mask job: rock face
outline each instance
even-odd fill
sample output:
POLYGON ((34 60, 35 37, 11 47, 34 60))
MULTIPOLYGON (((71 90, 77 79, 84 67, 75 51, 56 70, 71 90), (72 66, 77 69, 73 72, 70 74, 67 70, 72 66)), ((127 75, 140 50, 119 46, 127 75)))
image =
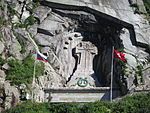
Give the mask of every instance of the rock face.
MULTIPOLYGON (((108 2, 100 0, 88 1, 83 0, 81 1, 77 1, 73 0, 65 1, 58 0, 58 1, 51 0, 41 1, 41 5, 46 7, 53 8, 45 20, 41 21, 37 31, 39 34, 35 38, 39 44, 43 46, 50 47, 50 51, 48 53, 50 63, 53 68, 59 75, 63 77, 62 85, 68 87, 72 86, 74 87, 78 86, 78 80, 84 80, 84 76, 87 80, 89 78, 83 75, 86 73, 88 73, 88 71, 81 75, 77 73, 80 68, 80 73, 83 71, 85 66, 90 67, 96 76, 87 81, 93 81, 91 86, 109 86, 110 82, 111 57, 112 49, 112 45, 114 45, 116 49, 122 49, 123 47, 126 54, 126 58, 128 63, 127 68, 128 72, 121 74, 124 67, 124 65, 118 63, 114 64, 114 79, 116 80, 113 87, 118 87, 118 84, 120 84, 123 92, 127 91, 136 79, 139 79, 136 81, 140 81, 137 72, 139 71, 137 67, 140 65, 145 66, 147 65, 142 62, 148 62, 149 53, 148 46, 150 41, 149 34, 149 25, 144 15, 137 13, 137 12, 146 12, 142 1, 140 0, 136 2, 139 6, 138 10, 135 8, 129 6, 136 3, 133 3, 137 1, 130 2, 127 0, 124 1, 112 0, 108 2), (88 64, 83 57, 84 53, 80 53, 79 56, 77 51, 78 45, 85 45, 82 43, 87 43, 88 41, 95 45, 98 52, 93 58, 92 62, 92 66, 88 64), (135 29, 135 39, 133 37, 134 32, 130 32, 130 27, 125 26, 126 23, 133 26, 134 31, 135 29), (120 20, 125 24, 115 24, 116 19, 120 20), (94 10, 102 12, 101 16, 98 16, 97 13, 94 13, 94 10), (106 16, 106 20, 103 20, 103 16, 106 16), (80 10, 78 11, 73 11, 73 9, 80 10), (113 18, 109 20, 109 18, 114 17, 117 19, 113 18), (131 73, 132 69, 135 72, 131 73), (82 61, 86 63, 83 65, 82 61), (74 36, 78 34, 80 36, 74 36), (90 10, 94 9, 93 12, 90 10), (64 5, 68 5, 67 7, 64 5), (135 44, 133 40, 136 42, 135 44)), ((90 55, 85 56, 90 63, 90 55)), ((148 72, 144 72, 143 76, 148 72)), ((134 84, 132 88, 135 88, 134 84)), ((141 84, 141 82, 138 83, 141 84)))
POLYGON ((6 98, 5 99, 5 109, 9 109, 9 108, 17 105, 18 102, 19 104, 19 97, 20 95, 18 89, 13 86, 11 86, 9 82, 7 82, 4 84, 5 94, 6 98))
POLYGON ((4 110, 5 109, 9 109, 9 108, 14 106, 18 104, 20 100, 19 99, 20 94, 19 93, 18 89, 16 87, 9 85, 11 84, 7 81, 5 81, 6 74, 5 73, 3 70, 0 70, 0 112, 4 110))
MULTIPOLYGON (((121 89, 122 94, 127 93, 127 90, 131 90, 141 84, 141 78, 143 78, 145 82, 144 88, 149 88, 149 57, 150 51, 149 47, 150 43, 150 31, 148 22, 143 14, 146 12, 142 0, 108 0, 110 1, 102 0, 45 0, 40 2, 39 5, 34 8, 29 0, 25 1, 21 0, 15 0, 13 1, 7 1, 8 5, 16 3, 14 10, 16 10, 21 17, 12 16, 14 26, 18 22, 24 23, 25 28, 15 28, 12 33, 10 26, 2 27, 2 31, 4 36, 0 44, 0 54, 2 54, 2 58, 6 60, 11 56, 19 60, 22 60, 34 50, 35 46, 27 34, 29 33, 34 40, 36 45, 42 53, 48 57, 48 63, 45 63, 45 69, 44 74, 36 79, 34 90, 34 99, 39 102, 43 102, 45 100, 43 89, 50 88, 59 88, 63 87, 72 88, 85 88, 106 87, 110 87, 112 52, 112 47, 118 50, 123 50, 128 63, 122 63, 115 59, 114 62, 114 80, 113 87, 121 89), (129 6, 133 4, 139 5, 139 9, 129 6), (32 19, 37 21, 32 24, 32 19), (140 75, 142 70, 142 77, 140 75)), ((4 87, 2 88, 5 95, 5 107, 8 108, 15 105, 18 102, 19 94, 18 90, 7 82, 5 84, 5 72, 0 71, 1 75, 0 76, 1 82, 4 87)))
POLYGON ((0 55, 4 50, 4 45, 0 40, 0 48, 1 46, 0 51, 0 55))

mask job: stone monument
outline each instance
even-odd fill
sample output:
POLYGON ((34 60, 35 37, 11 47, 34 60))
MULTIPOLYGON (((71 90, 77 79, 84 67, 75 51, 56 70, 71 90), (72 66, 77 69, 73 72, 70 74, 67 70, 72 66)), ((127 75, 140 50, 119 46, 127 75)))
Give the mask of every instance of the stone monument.
MULTIPOLYGON (((135 37, 135 33, 132 25, 125 22, 121 20, 88 7, 74 5, 68 4, 63 4, 55 2, 52 0, 40 1, 40 4, 46 7, 52 8, 51 13, 47 14, 47 18, 44 19, 40 24, 38 28, 38 33, 35 37, 36 41, 40 43, 41 46, 49 47, 48 55, 49 67, 52 68, 48 71, 47 78, 50 78, 46 84, 44 88, 45 95, 45 99, 54 102, 87 102, 99 100, 103 99, 109 99, 110 85, 110 79, 112 55, 112 46, 116 45, 115 48, 123 48, 122 42, 120 38, 120 33, 121 35, 122 27, 128 29, 133 42, 131 43, 136 43, 135 37)), ((115 76, 118 77, 118 81, 120 80, 119 76, 115 76)))
POLYGON ((88 41, 86 42, 83 41, 81 42, 74 48, 73 47, 74 51, 73 56, 76 57, 76 62, 75 62, 76 64, 74 68, 75 69, 73 73, 70 78, 70 80, 67 85, 70 87, 93 87, 97 85, 95 84, 99 84, 94 73, 93 66, 93 61, 94 57, 97 53, 97 47, 92 44, 92 43, 88 41))

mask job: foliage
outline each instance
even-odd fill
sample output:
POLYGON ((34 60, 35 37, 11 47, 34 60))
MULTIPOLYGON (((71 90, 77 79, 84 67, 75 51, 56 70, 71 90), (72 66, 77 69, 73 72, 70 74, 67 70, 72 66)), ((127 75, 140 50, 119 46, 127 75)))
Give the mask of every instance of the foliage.
POLYGON ((24 22, 19 22, 15 23, 15 28, 19 28, 17 27, 22 28, 26 28, 26 29, 30 26, 34 24, 36 21, 36 20, 33 15, 31 15, 27 18, 26 18, 24 22))
MULTIPOLYGON (((3 13, 1 12, 0 21, 0 30, 1 28, 2 27, 7 24, 7 22, 3 16, 3 13)), ((1 11, 5 8, 0 4, 0 11, 1 11)))
POLYGON ((137 3, 132 4, 129 6, 134 7, 138 9, 139 9, 139 7, 137 3))
POLYGON ((31 14, 33 14, 36 8, 40 5, 40 1, 38 0, 34 0, 34 2, 32 2, 32 1, 27 4, 26 3, 26 8, 29 12, 30 11, 31 14), (31 6, 32 6, 32 7, 31 8, 31 6))
POLYGON ((80 113, 79 104, 74 103, 70 103, 64 104, 66 103, 57 103, 55 104, 51 104, 49 105, 49 109, 50 113, 80 113))
POLYGON ((3 57, 0 56, 0 66, 2 66, 5 62, 5 60, 1 58, 3 57))
MULTIPOLYGON (((7 74, 7 75, 6 79, 11 81, 12 84, 18 85, 22 83, 23 83, 27 84, 32 82, 33 73, 34 69, 34 60, 31 56, 27 56, 29 57, 25 58, 22 62, 18 60, 10 60, 8 63, 10 66, 11 67, 7 74)), ((40 62, 40 64, 39 62, 36 66, 36 77, 42 75, 44 70, 44 64, 40 62)))
POLYGON ((115 103, 115 104, 113 108, 113 112, 118 113, 150 113, 150 93, 146 94, 140 93, 142 94, 137 94, 133 96, 129 96, 120 101, 121 102, 115 103))
POLYGON ((33 103, 30 101, 26 101, 28 102, 23 102, 22 104, 18 105, 14 108, 12 108, 7 111, 4 112, 6 113, 50 113, 48 109, 48 104, 46 103, 41 103, 43 104, 39 103, 33 103))
POLYGON ((114 103, 107 102, 97 101, 99 102, 83 103, 33 103, 29 101, 23 103, 19 105, 14 108, 12 108, 6 111, 5 113, 150 113, 150 93, 143 93, 139 94, 136 94, 132 96, 128 96, 124 98, 118 102, 112 102, 114 103))
POLYGON ((144 2, 145 7, 147 11, 147 12, 149 15, 150 17, 150 1, 148 0, 143 0, 144 2))
POLYGON ((141 65, 137 65, 136 68, 135 73, 138 78, 140 78, 140 82, 143 83, 143 66, 141 65))
POLYGON ((24 20, 22 20, 22 18, 23 10, 21 14, 17 14, 19 13, 15 10, 14 9, 13 7, 8 8, 11 9, 9 11, 12 16, 14 16, 14 15, 18 17, 19 21, 14 23, 13 24, 15 28, 19 28, 17 27, 22 28, 26 28, 27 29, 35 23, 38 21, 36 19, 33 15, 33 13, 36 7, 37 8, 39 6, 39 2, 38 1, 32 2, 34 1, 30 1, 27 5, 25 1, 24 3, 25 3, 23 7, 24 7, 30 12, 30 16, 28 17, 24 20))
POLYGON ((107 106, 109 105, 111 105, 105 102, 101 102, 97 101, 99 102, 85 104, 82 108, 81 112, 82 111, 81 113, 111 113, 111 109, 107 106))
POLYGON ((146 10, 148 15, 147 14, 149 22, 150 22, 150 0, 143 0, 146 10))
MULTIPOLYGON (((19 19, 19 15, 21 15, 14 9, 16 5, 17 4, 10 4, 12 5, 8 4, 7 6, 8 10, 8 17, 11 23, 12 21, 13 16, 17 16, 19 19)), ((8 21, 8 20, 7 19, 7 21, 8 21)))
POLYGON ((1 1, 0 3, 0 30, 2 26, 3 28, 4 24, 5 26, 7 22, 5 19, 3 15, 5 14, 3 14, 4 6, 1 1))
POLYGON ((0 20, 0 28, 5 25, 6 25, 6 21, 1 15, 0 20))
POLYGON ((134 8, 134 13, 137 14, 135 13, 141 14, 143 12, 139 11, 139 5, 136 3, 132 3, 134 4, 130 4, 130 7, 134 8))

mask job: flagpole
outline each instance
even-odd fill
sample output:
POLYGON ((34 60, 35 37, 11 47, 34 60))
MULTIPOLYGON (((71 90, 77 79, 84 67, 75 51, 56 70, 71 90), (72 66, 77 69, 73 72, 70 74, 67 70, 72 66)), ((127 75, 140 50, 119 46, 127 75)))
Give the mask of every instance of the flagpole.
POLYGON ((34 91, 35 79, 36 66, 36 60, 35 58, 34 65, 33 75, 32 88, 32 104, 34 100, 34 91))
POLYGON ((112 48, 112 53, 111 66, 111 78, 110 91, 110 100, 112 103, 113 91, 113 65, 114 53, 114 45, 112 48))

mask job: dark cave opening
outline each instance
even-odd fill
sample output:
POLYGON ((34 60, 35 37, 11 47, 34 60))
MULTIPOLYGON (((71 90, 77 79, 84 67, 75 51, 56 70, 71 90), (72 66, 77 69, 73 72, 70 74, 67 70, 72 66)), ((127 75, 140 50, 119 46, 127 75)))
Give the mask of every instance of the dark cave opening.
POLYGON ((123 48, 122 40, 120 38, 120 34, 122 31, 122 27, 119 26, 119 27, 115 25, 112 23, 107 22, 101 18, 97 18, 95 23, 90 23, 91 21, 87 16, 83 16, 86 18, 78 19, 79 27, 75 30, 83 35, 83 41, 89 41, 93 43, 97 48, 98 50, 98 54, 94 57, 93 62, 93 69, 98 80, 101 86, 110 86, 110 76, 111 70, 112 50, 112 46, 114 46, 116 50, 117 49, 123 48), (86 23, 85 21, 86 19, 86 23))

